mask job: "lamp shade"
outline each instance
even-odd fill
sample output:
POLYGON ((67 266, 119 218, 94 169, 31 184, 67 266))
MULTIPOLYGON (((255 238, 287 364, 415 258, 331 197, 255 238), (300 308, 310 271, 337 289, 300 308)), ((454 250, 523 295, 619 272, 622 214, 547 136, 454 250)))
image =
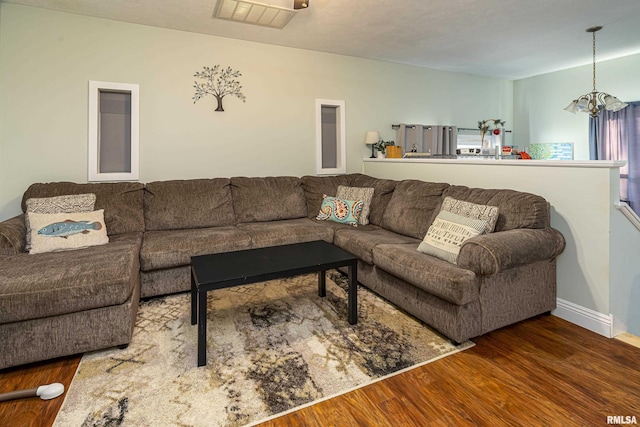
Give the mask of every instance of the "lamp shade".
POLYGON ((365 144, 367 145, 371 145, 377 143, 380 139, 379 132, 377 131, 368 131, 366 134, 365 140, 365 144))

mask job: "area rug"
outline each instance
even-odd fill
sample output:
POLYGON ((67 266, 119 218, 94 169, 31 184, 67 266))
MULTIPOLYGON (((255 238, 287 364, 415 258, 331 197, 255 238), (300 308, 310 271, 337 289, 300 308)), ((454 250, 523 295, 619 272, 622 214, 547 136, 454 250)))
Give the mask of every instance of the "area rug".
POLYGON ((210 292, 208 299, 207 367, 197 367, 197 326, 190 325, 190 295, 186 293, 141 302, 132 341, 126 350, 110 349, 84 355, 53 426, 234 426, 251 425, 303 406, 352 390, 388 376, 429 362, 473 346, 470 341, 456 346, 423 324, 364 288, 359 286, 359 323, 351 326, 347 321, 347 280, 339 271, 330 271, 327 280, 327 296, 322 298, 317 295, 317 274, 309 275, 210 292))

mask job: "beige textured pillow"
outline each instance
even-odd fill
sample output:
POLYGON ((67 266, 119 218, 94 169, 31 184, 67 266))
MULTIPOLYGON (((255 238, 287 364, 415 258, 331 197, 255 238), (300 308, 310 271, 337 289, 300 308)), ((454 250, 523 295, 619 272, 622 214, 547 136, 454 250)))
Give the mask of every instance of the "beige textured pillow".
POLYGON ((482 233, 490 233, 494 231, 496 223, 498 219, 498 207, 478 204, 460 200, 447 196, 444 200, 441 207, 441 211, 446 211, 468 218, 475 219, 479 219, 487 221, 487 228, 482 233))
POLYGON ((369 224, 370 207, 374 193, 374 188, 358 187, 351 187, 339 185, 337 189, 336 198, 344 200, 361 201, 363 204, 362 211, 358 220, 358 224, 365 225, 369 224))
POLYGON ((104 210, 76 213, 59 213, 53 214, 27 213, 31 227, 31 247, 30 254, 34 254, 77 249, 106 244, 109 240, 104 220, 104 210))
MULTIPOLYGON (((45 213, 49 214, 60 213, 90 212, 94 210, 96 198, 96 194, 91 193, 85 194, 67 195, 43 198, 29 198, 26 202, 26 213, 45 213)), ((27 231, 26 238, 26 245, 25 249, 29 251, 31 247, 31 233, 29 219, 28 215, 25 215, 25 222, 27 231)))
POLYGON ((440 211, 429 228, 425 237, 418 247, 417 250, 455 264, 462 245, 466 240, 479 235, 489 226, 486 220, 474 219, 467 218, 447 211, 440 211))
POLYGON ((467 240, 478 235, 493 232, 498 218, 498 208, 493 206, 481 205, 455 199, 451 197, 445 197, 440 211, 429 228, 423 240, 417 250, 455 264, 462 244, 467 240))

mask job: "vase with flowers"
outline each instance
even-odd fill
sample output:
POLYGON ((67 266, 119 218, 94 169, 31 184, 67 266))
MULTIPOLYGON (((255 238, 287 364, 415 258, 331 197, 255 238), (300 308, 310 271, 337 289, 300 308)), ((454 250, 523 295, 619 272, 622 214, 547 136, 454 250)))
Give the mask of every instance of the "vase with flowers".
POLYGON ((494 135, 499 135, 501 132, 500 127, 504 127, 505 121, 498 119, 488 119, 486 120, 478 121, 478 127, 480 131, 481 139, 481 147, 486 150, 490 149, 491 142, 490 138, 485 141, 485 135, 488 131, 492 131, 494 135), (493 125, 496 129, 491 129, 493 125))

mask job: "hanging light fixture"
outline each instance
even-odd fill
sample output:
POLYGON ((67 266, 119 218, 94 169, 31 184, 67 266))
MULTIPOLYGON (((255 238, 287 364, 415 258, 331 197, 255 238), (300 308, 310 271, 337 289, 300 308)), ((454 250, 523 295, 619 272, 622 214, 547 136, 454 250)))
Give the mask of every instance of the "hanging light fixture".
POLYGON ((596 118, 600 110, 598 105, 603 105, 606 110, 614 111, 618 111, 628 106, 628 104, 609 94, 602 92, 598 92, 596 89, 596 37, 595 33, 601 29, 601 26, 597 26, 586 29, 586 31, 592 33, 593 41, 593 88, 592 92, 586 94, 571 102, 564 110, 572 113, 581 112, 588 112, 592 117, 596 118))

